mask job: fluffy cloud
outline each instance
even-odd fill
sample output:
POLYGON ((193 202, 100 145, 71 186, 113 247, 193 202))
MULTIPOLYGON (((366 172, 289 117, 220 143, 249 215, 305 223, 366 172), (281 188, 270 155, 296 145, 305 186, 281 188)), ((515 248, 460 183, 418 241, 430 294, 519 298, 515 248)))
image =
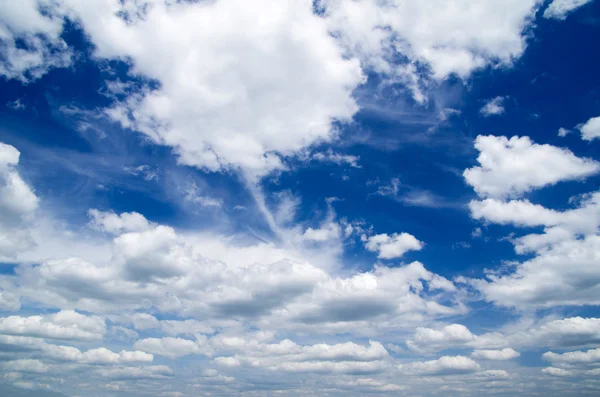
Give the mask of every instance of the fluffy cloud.
POLYGON ((105 323, 103 319, 95 316, 86 316, 71 310, 64 310, 54 314, 43 316, 35 316, 27 317, 13 316, 0 318, 0 334, 10 335, 29 336, 43 338, 71 340, 80 340, 85 341, 101 339, 105 332, 105 323))
POLYGON ((326 21, 313 13, 312 1, 284 2, 264 0, 250 4, 244 1, 226 0, 215 2, 118 2, 110 0, 97 0, 83 4, 77 1, 62 0, 62 11, 81 25, 96 46, 95 55, 99 58, 130 60, 136 73, 160 82, 160 89, 137 93, 118 103, 107 114, 125 126, 140 131, 157 143, 173 147, 181 163, 216 171, 224 168, 241 167, 249 174, 258 175, 284 167, 278 155, 290 155, 316 142, 332 139, 335 134, 331 127, 334 120, 349 121, 358 108, 351 93, 364 79, 359 62, 344 56, 336 41, 329 33, 326 21))
POLYGON ((170 358, 174 358, 190 354, 199 354, 202 352, 201 345, 206 343, 206 339, 193 341, 188 339, 169 337, 165 337, 163 338, 148 338, 137 341, 134 345, 135 348, 139 350, 157 355, 165 356, 170 358))
POLYGON ((441 5, 435 1, 407 2, 396 0, 383 2, 323 0, 318 3, 323 7, 330 29, 340 36, 340 40, 350 52, 360 58, 365 66, 381 73, 388 74, 402 81, 411 88, 417 101, 426 100, 420 89, 419 75, 414 64, 418 62, 427 64, 434 79, 444 79, 453 73, 465 79, 473 70, 489 65, 509 65, 525 50, 525 39, 523 32, 530 22, 539 2, 535 0, 505 2, 501 4, 493 2, 473 3, 461 0, 449 1, 441 5), (397 53, 408 58, 409 62, 397 64, 397 53))
POLYGON ((547 7, 543 14, 544 18, 564 20, 570 13, 579 8, 594 0, 553 0, 551 4, 547 7))
POLYGON ((421 250, 424 244, 418 240, 413 236, 407 233, 403 233, 399 234, 395 233, 391 235, 385 234, 380 234, 368 237, 365 237, 365 247, 370 251, 378 253, 378 258, 385 259, 392 259, 402 257, 407 251, 414 250, 421 250))
POLYGON ((480 109, 480 113, 485 117, 503 114, 505 110, 503 103, 506 98, 501 96, 498 96, 487 101, 485 105, 480 109))
POLYGON ((284 340, 275 344, 269 344, 252 342, 248 343, 243 340, 232 338, 216 338, 220 343, 222 348, 242 352, 229 357, 216 357, 215 362, 225 366, 240 365, 260 367, 275 371, 294 372, 341 373, 373 373, 382 371, 386 366, 385 360, 389 357, 387 350, 378 342, 370 341, 368 347, 349 342, 334 345, 322 344, 301 346, 289 340, 284 340))
POLYGON ((91 219, 90 222, 90 226, 95 229, 118 235, 127 232, 135 232, 148 230, 152 224, 142 215, 136 212, 128 213, 116 214, 113 212, 103 212, 96 209, 91 209, 88 213, 91 219))
POLYGON ((580 131, 583 139, 587 141, 590 141, 595 139, 600 138, 600 117, 595 117, 590 119, 584 124, 577 126, 580 131))
POLYGON ((5 371, 24 372, 39 374, 47 373, 50 367, 38 360, 30 359, 20 359, 18 360, 13 360, 5 362, 0 364, 5 371))
POLYGON ((66 44, 61 38, 63 27, 63 19, 54 13, 54 2, 47 0, 24 0, 19 3, 19 7, 15 7, 7 3, 0 4, 0 75, 10 78, 19 79, 25 82, 38 78, 47 72, 50 68, 67 66, 71 60, 71 54, 66 44), (22 40, 19 46, 18 40, 22 40))
POLYGON ((475 350, 471 355, 472 358, 483 360, 492 360, 496 361, 503 360, 510 360, 519 357, 520 353, 511 348, 506 348, 499 350, 475 350))
POLYGON ((406 342, 407 346, 412 350, 416 351, 433 350, 445 349, 454 346, 461 346, 466 344, 475 340, 475 336, 470 332, 468 328, 460 324, 452 324, 442 328, 441 330, 437 330, 429 328, 419 327, 416 330, 412 339, 406 342))
POLYGON ((499 198, 509 196, 518 196, 529 191, 566 180, 581 179, 600 171, 600 164, 594 160, 576 157, 571 151, 546 144, 542 145, 533 143, 529 137, 519 137, 515 136, 511 138, 479 135, 475 141, 475 147, 480 153, 477 159, 480 165, 466 170, 463 175, 468 184, 472 186, 479 195, 485 197, 499 198))
POLYGON ((592 349, 594 350, 580 351, 568 352, 561 354, 551 352, 547 352, 542 355, 543 359, 550 362, 554 365, 558 364, 561 365, 574 365, 585 364, 600 363, 600 349, 592 349))
POLYGON ((443 356, 438 359, 424 362, 415 362, 408 364, 403 364, 399 366, 399 370, 407 374, 416 375, 454 375, 474 373, 480 368, 479 364, 470 358, 462 356, 443 356))
POLYGON ((33 247, 34 243, 27 226, 38 206, 38 199, 31 189, 21 177, 16 168, 19 162, 20 153, 15 147, 0 142, 0 256, 15 257, 17 254, 33 247))

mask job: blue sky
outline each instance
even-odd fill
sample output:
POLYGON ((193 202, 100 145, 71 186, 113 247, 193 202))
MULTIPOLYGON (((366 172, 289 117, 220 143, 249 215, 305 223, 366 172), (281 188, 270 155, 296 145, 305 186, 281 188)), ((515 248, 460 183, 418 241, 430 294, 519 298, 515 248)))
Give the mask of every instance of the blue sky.
POLYGON ((20 396, 247 396, 374 395, 391 396, 480 395, 492 390, 498 395, 593 395, 599 392, 600 350, 600 90, 595 43, 600 39, 600 5, 592 0, 423 1, 322 0, 318 1, 30 0, 0 6, 0 394, 20 396))

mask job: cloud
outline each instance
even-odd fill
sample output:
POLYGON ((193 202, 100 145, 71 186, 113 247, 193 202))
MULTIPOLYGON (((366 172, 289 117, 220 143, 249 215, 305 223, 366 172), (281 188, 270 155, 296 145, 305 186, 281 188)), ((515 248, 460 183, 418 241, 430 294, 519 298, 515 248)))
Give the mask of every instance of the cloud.
POLYGON ((25 82, 37 79, 46 73, 52 68, 69 66, 71 59, 71 52, 61 37, 63 26, 63 20, 56 12, 53 2, 45 0, 23 0, 17 8, 7 4, 0 4, 0 75, 10 79, 18 79, 25 82))
POLYGON ((568 134, 572 132, 571 130, 561 127, 558 131, 558 136, 560 137, 564 137, 568 135, 568 134))
POLYGON ((468 328, 460 324, 452 324, 444 327, 440 330, 435 330, 430 328, 418 327, 412 339, 407 341, 406 344, 411 350, 419 352, 430 350, 439 350, 449 348, 453 346, 462 346, 475 340, 475 336, 470 332, 468 328))
POLYGON ((433 376, 456 375, 473 373, 479 370, 480 367, 478 363, 468 357, 460 356, 443 356, 438 359, 424 362, 415 362, 408 364, 403 364, 398 367, 401 372, 412 375, 429 375, 433 376))
POLYGON ((585 5, 589 3, 594 0, 553 0, 551 4, 547 7, 543 14, 544 18, 553 19, 563 20, 567 18, 568 14, 585 5))
POLYGON ((595 118, 590 118, 587 122, 576 127, 580 130, 583 141, 584 140, 589 141, 600 138, 600 117, 593 117, 595 118))
POLYGON ((547 352, 542 355, 543 359, 550 362, 554 365, 574 365, 589 364, 600 363, 600 349, 591 349, 593 350, 568 352, 561 354, 551 352, 547 352))
POLYGON ((89 341, 102 339, 105 332, 105 323, 103 319, 95 316, 86 316, 71 310, 64 310, 54 314, 42 316, 32 316, 28 317, 12 316, 0 318, 0 334, 26 336, 55 339, 89 341))
POLYGON ((289 340, 284 340, 276 344, 248 343, 242 343, 229 344, 229 348, 242 352, 231 357, 217 357, 214 361, 224 366, 239 365, 261 367, 274 371, 292 372, 337 373, 344 373, 359 374, 380 372, 387 366, 384 361, 388 356, 386 349, 378 342, 370 341, 368 347, 349 342, 332 345, 324 344, 301 346, 289 340))
POLYGON ((408 2, 396 0, 386 2, 323 0, 318 3, 323 7, 329 28, 339 36, 341 42, 349 52, 360 59, 365 68, 390 76, 396 81, 400 81, 411 90, 416 101, 422 102, 427 99, 422 90, 422 74, 417 71, 416 63, 426 64, 431 76, 437 80, 442 80, 453 74, 466 79, 474 70, 490 65, 509 65, 522 54, 525 48, 525 39, 523 32, 531 21, 539 1, 511 1, 502 5, 492 2, 478 5, 460 1, 448 1, 441 6, 434 1, 408 2), (398 62, 398 53, 407 58, 408 62, 398 62))
POLYGON ((24 372, 30 373, 41 374, 48 372, 49 366, 45 364, 38 360, 30 359, 21 359, 19 360, 13 360, 4 362, 0 364, 5 371, 24 372))
POLYGON ((546 374, 547 375, 558 377, 567 377, 572 376, 574 375, 573 371, 553 367, 550 367, 542 369, 542 373, 546 374))
POLYGON ((475 141, 475 147, 480 153, 477 159, 480 165, 464 171, 463 175, 467 183, 473 187, 479 196, 485 197, 500 198, 511 196, 519 196, 534 189, 556 184, 561 181, 582 179, 586 177, 600 172, 600 163, 590 159, 577 157, 569 150, 545 144, 536 144, 528 137, 519 137, 515 136, 511 138, 479 135, 475 141))
POLYGON ((122 213, 118 215, 113 212, 104 212, 96 209, 92 209, 87 212, 91 219, 90 226, 95 229, 117 235, 126 232, 138 232, 148 230, 152 225, 144 216, 136 212, 128 213, 122 213))
POLYGON ((520 353, 511 348, 506 348, 499 350, 475 350, 471 355, 474 359, 499 361, 500 360, 510 360, 519 357, 520 353))
POLYGON ((129 59, 137 73, 160 83, 161 88, 134 93, 112 107, 107 114, 124 126, 144 133, 155 143, 172 147, 181 163, 214 171, 240 167, 249 175, 263 175, 272 170, 284 168, 279 156, 292 155, 314 143, 332 139, 336 135, 331 125, 334 120, 347 122, 358 109, 351 92, 365 80, 359 62, 344 56, 342 49, 328 31, 326 21, 313 13, 312 2, 306 1, 289 3, 264 0, 251 5, 244 1, 226 0, 215 2, 154 2, 137 5, 131 3, 121 4, 106 0, 96 0, 84 6, 77 1, 63 0, 61 8, 66 15, 78 21, 96 47, 95 56, 102 59, 129 59), (128 15, 128 22, 118 15, 128 15), (166 58, 169 62, 155 62, 166 58))
POLYGON ((131 367, 102 368, 95 371, 99 376, 115 380, 123 380, 130 381, 146 379, 167 379, 173 376, 173 371, 168 366, 160 365, 159 366, 131 367))
POLYGON ((133 347, 139 350, 157 355, 164 356, 171 358, 175 358, 191 354, 202 354, 201 345, 206 343, 206 340, 198 340, 194 341, 182 338, 166 337, 161 338, 148 338, 136 341, 133 347))
POLYGON ((503 104, 506 98, 501 96, 496 97, 491 99, 487 101, 485 105, 480 109, 480 113, 485 117, 489 117, 490 116, 503 114, 505 111, 503 104))
POLYGON ((382 234, 366 237, 365 235, 365 248, 372 252, 377 252, 380 259, 392 259, 401 257, 407 252, 411 250, 421 250, 424 244, 418 240, 413 236, 407 233, 395 233, 391 235, 382 234))
POLYGON ((311 160, 316 161, 329 163, 333 163, 339 165, 347 165, 354 168, 362 168, 359 164, 360 157, 351 155, 345 155, 338 153, 333 152, 331 149, 326 152, 318 152, 311 155, 310 158, 311 160))
POLYGON ((0 255, 13 258, 20 252, 28 250, 35 245, 28 227, 31 222, 38 207, 38 199, 29 186, 21 177, 16 168, 19 162, 20 153, 15 147, 0 142, 0 255))

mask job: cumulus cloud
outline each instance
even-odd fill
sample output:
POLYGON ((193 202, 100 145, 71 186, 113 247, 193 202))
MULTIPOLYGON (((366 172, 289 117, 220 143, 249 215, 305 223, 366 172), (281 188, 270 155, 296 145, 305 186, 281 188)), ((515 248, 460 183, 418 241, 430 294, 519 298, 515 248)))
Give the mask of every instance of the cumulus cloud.
POLYGON ((421 250, 424 244, 418 240, 413 236, 407 233, 395 233, 391 235, 385 234, 378 234, 373 236, 365 237, 365 247, 370 251, 378 253, 378 258, 385 259, 392 259, 401 257, 407 252, 413 250, 421 250))
POLYGON ((520 353, 511 348, 506 348, 499 350, 475 350, 471 355, 471 357, 481 360, 492 360, 496 361, 505 360, 510 360, 519 357, 520 353))
POLYGON ((415 362, 408 364, 403 364, 398 367, 401 372, 414 375, 429 375, 433 376, 454 375, 474 373, 479 370, 480 367, 478 363, 468 357, 462 356, 443 356, 438 359, 421 362, 415 362))
POLYGON ((342 49, 330 34, 325 20, 314 14, 311 1, 289 2, 262 1, 251 5, 245 1, 227 0, 215 2, 145 2, 138 4, 99 0, 83 5, 76 1, 61 1, 63 13, 80 23, 96 47, 95 56, 108 59, 128 58, 136 72, 161 83, 160 89, 136 93, 117 103, 106 113, 124 126, 142 132, 156 143, 172 147, 182 163, 215 171, 228 168, 243 168, 247 174, 259 175, 284 167, 279 155, 291 155, 316 142, 330 140, 335 134, 332 128, 332 121, 349 121, 358 109, 351 92, 364 80, 359 61, 344 56, 342 49), (156 62, 157 58, 170 61, 156 62))
POLYGON ((57 67, 65 67, 71 63, 71 52, 61 37, 64 22, 61 16, 57 13, 54 2, 46 0, 24 0, 19 3, 19 7, 15 7, 7 3, 0 5, 0 75, 12 79, 18 79, 24 82, 39 78, 52 68, 57 67))
POLYGON ((452 324, 444 327, 440 330, 431 329, 431 328, 418 327, 412 339, 406 342, 407 346, 412 350, 416 351, 435 350, 439 350, 452 347, 453 346, 462 346, 475 340, 475 336, 471 333, 469 329, 463 325, 459 324, 452 324))
POLYGON ((583 140, 589 141, 600 138, 600 116, 591 118, 585 123, 577 127, 580 131, 583 140))
POLYGON ((206 339, 202 340, 202 339, 194 341, 182 338, 166 337, 161 338, 148 338, 136 341, 134 347, 139 350, 157 355, 173 358, 191 354, 199 354, 202 352, 201 345, 206 343, 206 339))
POLYGON ((15 257, 18 253, 31 249, 34 245, 28 226, 38 206, 38 199, 30 187, 21 177, 16 168, 19 162, 20 153, 15 147, 0 142, 0 256, 15 257))
POLYGON ((433 1, 407 2, 396 0, 386 2, 323 0, 318 3, 323 7, 330 29, 338 35, 342 44, 368 68, 394 77, 412 90, 415 100, 421 102, 426 100, 415 64, 419 62, 427 65, 434 79, 443 80, 453 73, 465 79, 474 70, 490 65, 509 65, 522 54, 526 46, 523 31, 529 24, 540 1, 511 1, 502 5, 493 2, 478 4, 462 1, 449 1, 441 5, 433 1), (397 53, 407 57, 409 62, 397 64, 397 53))
POLYGON ((142 215, 136 212, 116 214, 113 212, 104 212, 96 209, 92 209, 88 211, 90 218, 90 227, 102 231, 117 235, 126 232, 137 232, 144 231, 150 228, 152 224, 142 215))
POLYGON ((481 165, 466 170, 463 174, 467 183, 472 186, 479 195, 485 197, 500 198, 508 196, 518 196, 537 188, 555 184, 561 181, 581 179, 600 172, 600 164, 592 159, 580 158, 576 156, 569 150, 545 144, 541 145, 535 143, 528 137, 519 137, 515 136, 511 138, 479 135, 475 141, 475 147, 480 153, 477 160, 481 165))
POLYGON ((32 316, 28 317, 12 316, 0 318, 0 334, 10 335, 29 336, 43 338, 71 340, 80 340, 85 341, 101 339, 105 332, 105 321, 99 317, 83 315, 71 310, 64 310, 54 314, 42 316, 32 316))
POLYGON ((589 3, 594 0, 553 0, 550 4, 546 9, 543 14, 544 18, 553 19, 563 20, 567 18, 568 14, 585 5, 589 3))
POLYGON ((480 109, 480 113, 485 117, 489 117, 490 116, 503 114, 505 111, 503 104, 506 98, 502 96, 498 96, 487 101, 485 105, 480 109))
POLYGON ((542 355, 543 359, 550 362, 554 365, 574 365, 587 364, 600 363, 600 349, 591 349, 593 350, 567 352, 562 354, 558 354, 553 352, 547 352, 542 355))

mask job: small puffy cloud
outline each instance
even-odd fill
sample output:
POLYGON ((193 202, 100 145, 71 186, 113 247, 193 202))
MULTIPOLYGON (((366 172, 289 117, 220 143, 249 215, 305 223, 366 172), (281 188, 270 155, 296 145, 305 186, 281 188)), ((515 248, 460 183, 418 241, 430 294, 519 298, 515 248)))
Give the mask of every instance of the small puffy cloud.
POLYGON ((149 229, 153 225, 144 216, 136 212, 117 214, 113 212, 105 212, 95 209, 91 209, 87 212, 91 219, 89 224, 92 228, 109 233, 117 235, 127 232, 141 232, 149 229))
POLYGON ((591 364, 600 363, 600 348, 583 351, 578 351, 568 352, 561 354, 551 352, 547 352, 542 355, 543 359, 550 362, 554 365, 572 365, 591 364))
POLYGON ((182 338, 166 337, 161 338, 148 338, 140 340, 134 343, 134 348, 152 354, 174 358, 191 354, 202 354, 206 352, 201 349, 201 345, 206 343, 206 340, 198 340, 194 341, 182 338))
POLYGON ((569 150, 545 144, 536 144, 528 137, 519 137, 515 136, 509 139, 503 136, 480 136, 475 139, 475 147, 480 153, 477 159, 480 165, 464 171, 463 175, 467 183, 472 186, 479 196, 497 198, 512 196, 518 196, 537 188, 555 184, 561 181, 581 179, 600 172, 600 163, 591 159, 577 157, 569 150))
POLYGON ((560 368, 552 367, 543 368, 541 372, 547 375, 558 377, 569 377, 574 375, 573 371, 560 368))
POLYGON ((105 323, 102 318, 94 316, 86 316, 71 310, 64 310, 57 313, 49 315, 24 317, 18 316, 12 316, 0 318, 0 334, 37 337, 39 338, 88 341, 101 339, 105 332, 105 323))
POLYGON ((491 381, 496 380, 500 380, 509 379, 510 375, 507 371, 503 370, 487 370, 479 372, 475 376, 487 379, 491 381))
POLYGON ((369 251, 378 253, 378 258, 385 259, 392 259, 401 257, 407 252, 413 250, 421 250, 424 244, 408 233, 395 233, 391 235, 385 234, 380 234, 364 238, 365 242, 365 246, 369 251))
POLYGON ((564 137, 568 135, 568 134, 572 132, 571 130, 561 127, 558 131, 558 136, 560 137, 564 137))
POLYGON ((475 350, 471 355, 474 359, 487 360, 499 361, 504 360, 510 360, 519 357, 520 353, 511 348, 505 348, 500 350, 475 350))
POLYGON ((0 363, 0 365, 5 371, 22 372, 38 374, 42 374, 48 372, 49 366, 38 360, 34 359, 21 359, 17 360, 13 360, 0 363))
POLYGON ((547 7, 543 14, 544 18, 553 19, 563 20, 567 18, 568 14, 585 5, 589 3, 594 0, 553 0, 551 4, 547 7))
POLYGON ((498 96, 487 101, 485 105, 480 109, 480 113, 485 117, 489 117, 490 116, 503 114, 505 111, 503 104, 506 98, 502 96, 498 96))
POLYGON ((418 327, 412 339, 407 341, 406 343, 409 348, 414 351, 439 350, 456 346, 462 346, 475 340, 475 336, 471 333, 469 329, 463 325, 459 324, 452 324, 444 327, 440 330, 431 329, 431 328, 418 327))
POLYGON ((600 138, 600 116, 591 118, 585 123, 576 127, 580 130, 583 141, 584 140, 589 141, 600 138))
POLYGON ((443 356, 438 359, 429 361, 419 362, 415 362, 407 364, 403 364, 398 367, 401 372, 412 375, 426 375, 435 376, 467 374, 477 372, 480 367, 478 363, 468 357, 462 356, 443 356))

